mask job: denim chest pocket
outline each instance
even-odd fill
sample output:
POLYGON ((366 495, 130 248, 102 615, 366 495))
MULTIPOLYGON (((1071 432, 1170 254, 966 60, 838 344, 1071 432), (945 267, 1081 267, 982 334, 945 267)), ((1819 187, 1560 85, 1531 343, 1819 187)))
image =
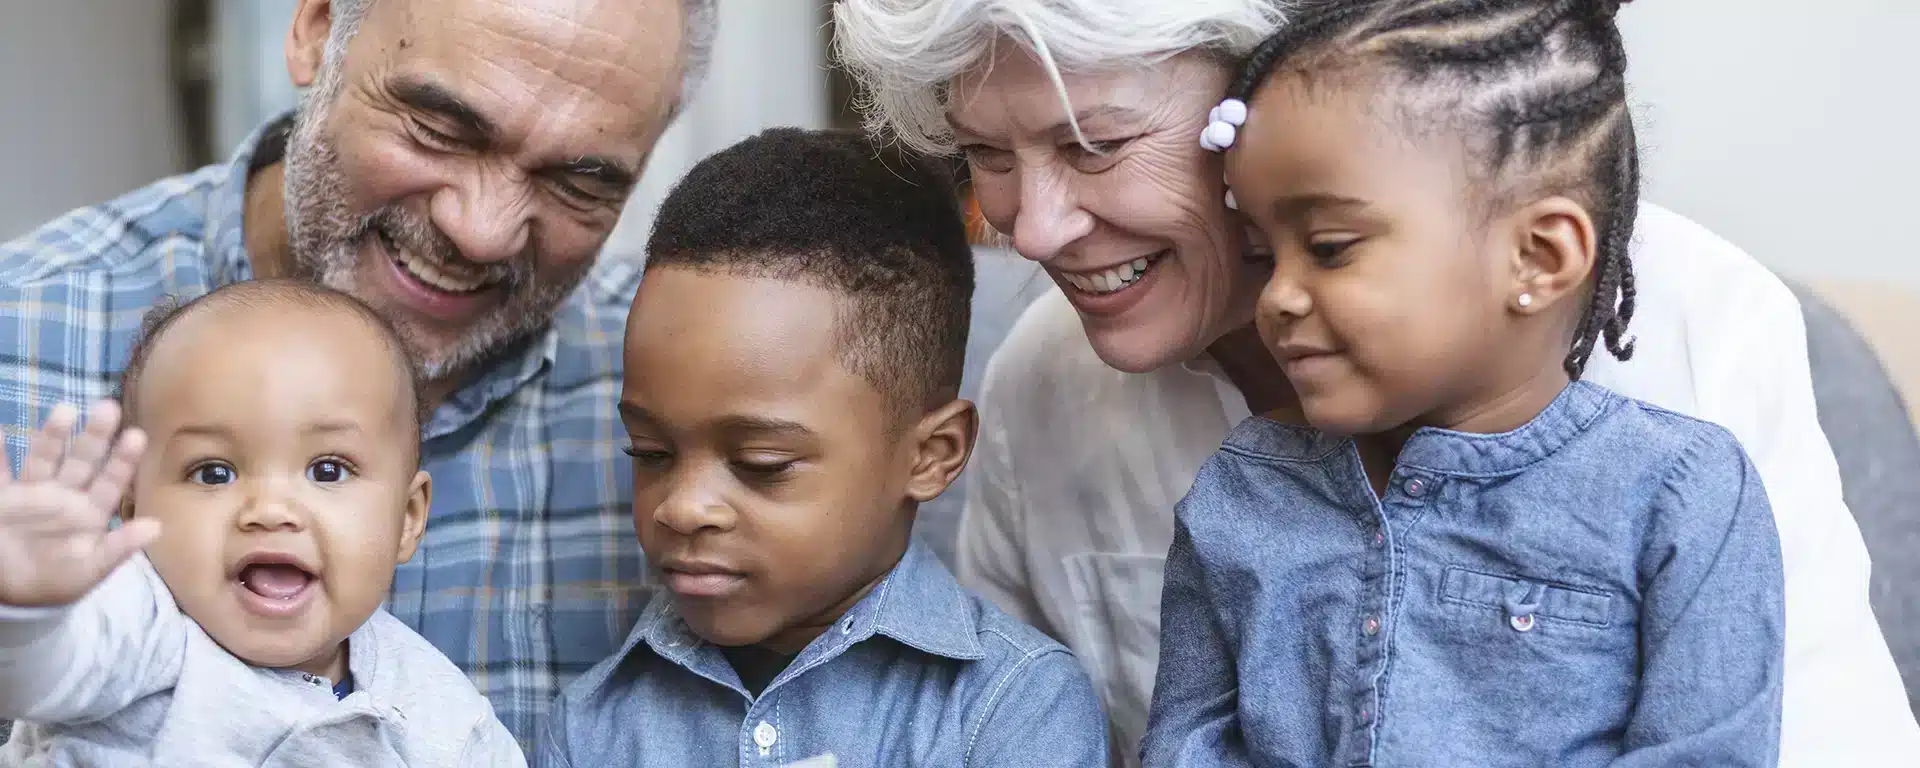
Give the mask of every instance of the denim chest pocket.
POLYGON ((1500 575, 1458 566, 1449 566, 1444 573, 1441 586, 1441 601, 1460 608, 1493 614, 1508 631, 1526 634, 1541 630, 1587 632, 1606 630, 1614 624, 1614 595, 1599 590, 1515 575, 1500 575))

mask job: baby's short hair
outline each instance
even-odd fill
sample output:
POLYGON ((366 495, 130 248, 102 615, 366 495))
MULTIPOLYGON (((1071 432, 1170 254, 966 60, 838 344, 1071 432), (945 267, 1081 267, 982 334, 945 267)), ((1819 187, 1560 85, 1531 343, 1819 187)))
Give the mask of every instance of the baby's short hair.
POLYGON ((394 363, 406 384, 415 444, 419 442, 419 434, 426 417, 419 369, 402 338, 390 321, 357 298, 305 280, 277 278, 245 281, 226 285, 185 302, 170 299, 150 309, 143 318, 141 330, 119 379, 116 394, 125 415, 123 423, 135 426, 138 422, 138 385, 154 346, 174 324, 195 312, 222 306, 287 306, 341 312, 364 322, 378 334, 392 353, 394 363))
POLYGON ((801 282, 842 294, 846 305, 835 327, 844 364, 890 398, 896 414, 911 415, 956 398, 962 376, 974 279, 973 259, 952 177, 943 160, 908 155, 893 147, 876 146, 860 133, 776 128, 751 137, 700 162, 673 190, 659 210, 647 249, 647 268, 682 267, 801 282))

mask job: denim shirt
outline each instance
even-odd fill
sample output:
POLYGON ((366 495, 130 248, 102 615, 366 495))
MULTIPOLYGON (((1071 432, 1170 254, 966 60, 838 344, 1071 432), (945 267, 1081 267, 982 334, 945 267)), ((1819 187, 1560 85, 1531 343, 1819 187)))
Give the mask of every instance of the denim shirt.
POLYGON ((1776 763, 1782 688, 1783 574, 1773 517, 1757 474, 1732 435, 1718 427, 1613 394, 1595 385, 1575 382, 1533 421, 1513 432, 1488 436, 1422 428, 1403 447, 1384 498, 1374 495, 1353 442, 1256 417, 1237 426, 1180 503, 1166 572, 1161 659, 1143 756, 1146 765, 1770 766, 1776 763))
POLYGON ((557 768, 615 765, 632 767, 781 766, 832 753, 839 766, 1105 766, 1108 759, 1105 720, 1088 677, 1067 649, 962 589, 926 546, 916 541, 892 572, 829 630, 814 641, 754 698, 719 649, 690 632, 663 591, 654 596, 623 650, 574 682, 553 706, 539 764, 557 768))

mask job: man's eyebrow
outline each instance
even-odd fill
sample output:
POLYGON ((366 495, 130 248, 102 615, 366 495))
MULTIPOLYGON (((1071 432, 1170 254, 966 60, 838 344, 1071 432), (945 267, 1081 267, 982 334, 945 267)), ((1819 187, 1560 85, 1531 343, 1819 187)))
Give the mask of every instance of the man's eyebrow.
POLYGON ((590 178, 602 184, 623 189, 632 187, 637 181, 638 173, 619 161, 603 156, 587 155, 556 165, 555 170, 562 173, 590 178))
POLYGON ((491 140, 498 134, 496 125, 450 90, 436 83, 410 76, 399 76, 388 82, 388 91, 397 100, 416 110, 435 114, 457 124, 465 136, 479 140, 491 140))

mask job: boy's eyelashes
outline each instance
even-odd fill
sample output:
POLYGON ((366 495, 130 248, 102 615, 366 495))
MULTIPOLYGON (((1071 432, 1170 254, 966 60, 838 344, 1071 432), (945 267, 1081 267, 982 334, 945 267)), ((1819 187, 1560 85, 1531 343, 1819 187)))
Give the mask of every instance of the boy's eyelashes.
MULTIPOLYGON (((801 459, 783 454, 748 453, 729 458, 728 464, 736 473, 760 481, 778 480, 791 471, 801 459)), ((621 450, 633 459, 638 468, 655 471, 666 468, 675 458, 672 452, 657 447, 629 444, 621 450)))

